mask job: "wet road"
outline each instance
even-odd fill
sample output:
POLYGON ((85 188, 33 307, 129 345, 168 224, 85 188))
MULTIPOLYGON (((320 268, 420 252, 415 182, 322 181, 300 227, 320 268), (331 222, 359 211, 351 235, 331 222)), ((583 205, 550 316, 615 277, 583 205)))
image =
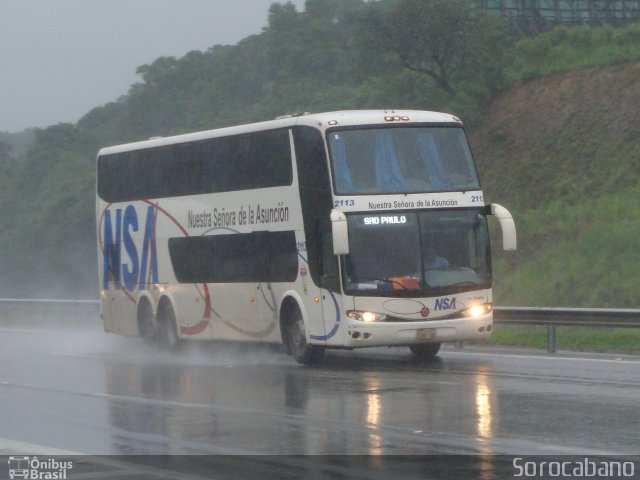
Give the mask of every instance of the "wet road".
POLYGON ((284 354, 267 347, 220 345, 192 346, 174 354, 160 352, 142 342, 97 331, 57 331, 0 329, 0 451, 24 451, 39 446, 45 453, 120 454, 224 454, 413 455, 417 454, 598 455, 640 454, 640 358, 519 355, 444 348, 436 362, 415 365, 407 349, 380 349, 351 352, 329 352, 320 368, 302 368, 284 354))

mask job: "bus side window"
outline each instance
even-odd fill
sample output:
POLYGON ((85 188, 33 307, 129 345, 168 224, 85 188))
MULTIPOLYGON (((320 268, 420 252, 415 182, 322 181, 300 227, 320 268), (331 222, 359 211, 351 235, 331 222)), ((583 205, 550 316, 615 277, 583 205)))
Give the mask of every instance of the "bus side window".
POLYGON ((333 245, 330 221, 319 221, 318 230, 320 245, 319 251, 320 255, 319 263, 320 267, 320 287, 336 292, 340 290, 340 286, 338 264, 338 260, 333 251, 333 245))
POLYGON ((314 128, 305 126, 298 126, 293 130, 298 171, 299 190, 304 222, 304 229, 308 258, 310 276, 315 285, 335 291, 339 291, 337 263, 331 266, 331 262, 338 262, 333 254, 331 240, 330 213, 333 205, 326 152, 323 138, 320 132, 314 128), (323 237, 323 232, 328 233, 328 239, 323 237), (322 249, 331 253, 326 255, 322 249), (330 280, 333 275, 336 280, 330 280))

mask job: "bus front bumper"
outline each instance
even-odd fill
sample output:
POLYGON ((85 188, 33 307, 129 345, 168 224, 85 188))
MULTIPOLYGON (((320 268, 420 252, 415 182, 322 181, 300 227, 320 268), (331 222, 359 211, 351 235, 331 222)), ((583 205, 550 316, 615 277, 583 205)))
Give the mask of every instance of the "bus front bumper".
POLYGON ((485 339, 490 338, 494 316, 490 313, 476 318, 460 318, 441 320, 401 322, 366 322, 358 321, 347 318, 347 326, 345 342, 345 346, 349 348, 408 345, 423 343, 434 343, 464 341, 485 339))

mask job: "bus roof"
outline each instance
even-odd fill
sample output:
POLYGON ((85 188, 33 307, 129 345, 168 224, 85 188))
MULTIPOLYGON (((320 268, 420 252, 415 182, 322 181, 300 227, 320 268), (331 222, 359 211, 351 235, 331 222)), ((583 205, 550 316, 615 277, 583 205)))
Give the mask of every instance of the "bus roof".
POLYGON ((329 128, 343 126, 372 125, 413 123, 463 124, 460 119, 451 114, 427 111, 409 110, 346 110, 340 111, 317 113, 305 113, 281 116, 274 120, 235 126, 165 137, 154 137, 148 140, 102 148, 98 153, 98 156, 102 155, 162 146, 192 142, 206 139, 281 128, 286 128, 298 125, 310 126, 322 130, 329 128))

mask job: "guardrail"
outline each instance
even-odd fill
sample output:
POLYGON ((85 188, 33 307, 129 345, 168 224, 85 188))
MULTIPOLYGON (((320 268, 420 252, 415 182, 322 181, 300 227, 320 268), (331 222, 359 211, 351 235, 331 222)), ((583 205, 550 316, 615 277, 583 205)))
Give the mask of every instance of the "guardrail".
POLYGON ((99 300, 80 300, 58 299, 26 299, 0 298, 0 309, 16 309, 37 310, 49 308, 63 311, 72 310, 85 310, 99 312, 99 300))
POLYGON ((11 325, 40 326, 44 324, 56 326, 95 326, 100 323, 99 310, 99 301, 95 300, 36 299, 16 299, 0 298, 0 325, 11 325))
POLYGON ((601 309, 573 308, 494 307, 494 323, 512 325, 547 325, 547 351, 555 354, 557 345, 556 338, 556 326, 579 326, 605 328, 640 328, 640 309, 601 309))
MULTIPOLYGON (((494 307, 494 323, 505 325, 542 325, 547 326, 547 351, 552 353, 556 352, 556 326, 578 326, 608 328, 640 328, 640 309, 565 308, 529 307, 494 307)), ((22 299, 0 299, 0 315, 9 312, 31 312, 48 315, 55 314, 66 314, 75 318, 97 319, 99 312, 99 301, 95 300, 22 299)))

